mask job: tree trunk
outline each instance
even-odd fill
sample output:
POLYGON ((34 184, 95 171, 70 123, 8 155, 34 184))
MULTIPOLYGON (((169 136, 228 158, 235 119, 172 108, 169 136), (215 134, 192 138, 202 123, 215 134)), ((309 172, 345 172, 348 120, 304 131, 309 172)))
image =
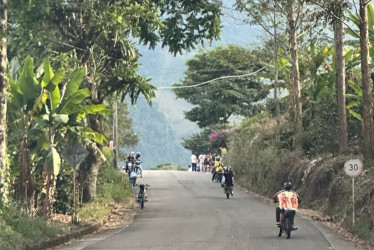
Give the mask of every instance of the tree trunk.
POLYGON ((51 217, 53 210, 54 199, 54 195, 56 190, 56 179, 54 175, 55 174, 47 173, 46 193, 46 198, 43 205, 43 213, 44 217, 49 218, 51 217))
POLYGON ((302 115, 301 92, 301 88, 299 68, 298 59, 298 54, 297 50, 298 48, 297 41, 296 26, 296 22, 293 11, 292 7, 291 7, 288 14, 289 36, 291 55, 292 66, 291 77, 293 81, 293 87, 295 107, 295 132, 298 133, 303 131, 302 123, 302 115))
POLYGON ((369 159, 373 159, 374 155, 373 154, 372 131, 373 124, 372 111, 372 102, 370 80, 369 55, 369 47, 368 26, 368 22, 367 5, 366 0, 360 0, 360 16, 361 20, 360 27, 360 34, 361 56, 361 70, 362 78, 363 100, 363 152, 364 158, 369 159))
POLYGON ((31 173, 30 162, 30 158, 28 146, 28 142, 27 135, 24 135, 22 142, 20 144, 19 151, 20 149, 19 159, 20 173, 20 177, 19 192, 20 200, 25 202, 27 211, 29 215, 33 215, 34 213, 34 208, 33 204, 34 196, 33 198, 34 192, 34 188, 31 173))
POLYGON ((346 107, 345 88, 345 68, 344 45, 344 35, 343 24, 341 20, 336 19, 333 25, 334 31, 335 53, 335 70, 337 93, 338 119, 338 133, 339 149, 339 153, 343 153, 347 151, 348 147, 347 132, 346 107))
POLYGON ((89 154, 86 161, 86 168, 84 176, 85 176, 84 182, 83 185, 83 195, 82 200, 83 202, 87 202, 91 201, 95 199, 97 195, 96 189, 97 185, 97 178, 101 163, 100 158, 95 156, 95 153, 93 149, 87 149, 89 150, 89 154))
POLYGON ((44 168, 42 173, 42 177, 41 182, 42 183, 40 188, 41 190, 40 194, 38 196, 38 214, 48 218, 52 215, 54 199, 54 195, 56 190, 56 180, 55 176, 47 171, 45 167, 44 168))
MULTIPOLYGON (((96 196, 97 177, 100 167, 102 163, 101 157, 97 157, 98 153, 94 151, 102 150, 102 146, 95 143, 96 150, 93 148, 89 149, 89 154, 85 162, 85 166, 83 168, 80 172, 80 175, 85 176, 84 181, 80 177, 81 184, 83 187, 83 196, 82 198, 83 202, 88 202, 93 200, 96 196)), ((100 132, 102 131, 102 127, 98 118, 95 116, 90 115, 88 118, 89 120, 89 126, 94 130, 100 132)))
MULTIPOLYGON (((7 90, 8 86, 7 75, 7 19, 8 15, 7 10, 7 0, 0 0, 0 21, 1 25, 0 40, 0 54, 1 52, 0 59, 0 182, 6 184, 7 175, 8 173, 6 161, 7 156, 6 149, 6 132, 7 126, 6 122, 7 104, 7 90)), ((0 190, 0 194, 1 192, 6 199, 7 196, 7 185, 4 185, 3 190, 0 190)))

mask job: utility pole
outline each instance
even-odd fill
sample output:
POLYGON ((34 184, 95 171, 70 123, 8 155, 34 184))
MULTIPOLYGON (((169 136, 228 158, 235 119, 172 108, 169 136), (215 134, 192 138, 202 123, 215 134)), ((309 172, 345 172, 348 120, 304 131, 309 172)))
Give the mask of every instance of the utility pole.
POLYGON ((280 143, 280 110, 278 94, 278 50, 277 31, 277 26, 276 13, 275 9, 276 7, 276 1, 278 0, 274 0, 274 8, 273 12, 274 24, 274 66, 275 70, 274 75, 274 97, 276 108, 276 119, 277 123, 276 130, 276 143, 280 143))
POLYGON ((119 148, 118 143, 118 110, 117 99, 115 99, 114 107, 113 120, 113 143, 114 157, 113 164, 115 169, 119 168, 118 167, 118 152, 119 148))
POLYGON ((115 108, 116 119, 115 132, 116 135, 115 140, 115 148, 116 150, 115 152, 116 166, 114 167, 118 168, 119 156, 119 147, 118 130, 118 106, 117 101, 116 99, 115 108))

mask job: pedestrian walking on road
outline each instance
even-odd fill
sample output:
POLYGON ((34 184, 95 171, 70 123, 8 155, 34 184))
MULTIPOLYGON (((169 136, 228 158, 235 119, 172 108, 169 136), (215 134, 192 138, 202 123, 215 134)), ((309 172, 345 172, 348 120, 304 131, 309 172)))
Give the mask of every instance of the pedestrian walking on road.
POLYGON ((191 161, 192 171, 195 172, 196 172, 197 163, 197 159, 196 155, 192 154, 191 157, 191 161))

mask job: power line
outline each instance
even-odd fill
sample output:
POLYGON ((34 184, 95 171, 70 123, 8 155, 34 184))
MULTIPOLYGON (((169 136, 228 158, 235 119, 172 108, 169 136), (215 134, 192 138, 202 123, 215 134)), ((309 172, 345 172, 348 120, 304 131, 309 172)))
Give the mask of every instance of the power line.
POLYGON ((159 90, 162 89, 174 89, 189 88, 201 86, 212 82, 215 81, 224 79, 237 78, 248 76, 252 75, 266 68, 264 67, 262 67, 262 68, 258 70, 247 74, 231 76, 223 76, 213 79, 200 83, 194 85, 182 86, 165 86, 156 88, 159 90))

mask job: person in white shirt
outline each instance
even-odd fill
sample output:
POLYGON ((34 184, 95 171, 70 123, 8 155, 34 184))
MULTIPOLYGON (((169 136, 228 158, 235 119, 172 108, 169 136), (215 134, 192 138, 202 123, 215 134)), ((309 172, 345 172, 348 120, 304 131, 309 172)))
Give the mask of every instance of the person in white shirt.
POLYGON ((196 173, 197 161, 197 157, 193 154, 192 153, 191 159, 192 171, 195 171, 196 173))
POLYGON ((204 163, 204 161, 205 155, 201 155, 203 154, 199 155, 199 167, 201 172, 205 172, 204 163))

